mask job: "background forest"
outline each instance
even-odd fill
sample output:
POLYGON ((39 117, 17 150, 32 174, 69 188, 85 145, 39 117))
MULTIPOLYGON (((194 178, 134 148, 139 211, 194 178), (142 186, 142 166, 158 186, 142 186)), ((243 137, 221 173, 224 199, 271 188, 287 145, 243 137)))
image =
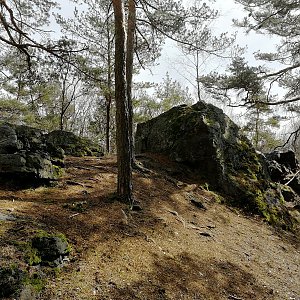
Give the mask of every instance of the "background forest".
MULTIPOLYGON (((148 1, 136 1, 136 24, 133 44, 134 48, 132 98, 134 123, 148 120, 177 105, 193 103, 204 100, 222 108, 239 124, 258 150, 267 151, 279 146, 292 147, 299 154, 299 112, 299 66, 299 1, 266 1, 237 0, 232 4, 240 8, 240 13, 229 28, 220 28, 218 24, 223 12, 218 10, 218 1, 148 1), (186 64, 181 64, 176 70, 182 69, 182 76, 188 76, 188 84, 179 77, 171 78, 167 65, 159 83, 151 82, 151 75, 143 76, 146 70, 150 70, 158 64, 167 64, 160 58, 161 53, 174 51, 173 46, 177 47, 186 64), (239 44, 236 32, 242 32, 246 35, 253 32, 266 37, 266 42, 274 41, 274 50, 269 53, 257 52, 253 54, 239 44)), ((0 121, 33 126, 47 131, 66 130, 92 139, 103 146, 106 152, 116 152, 115 136, 116 132, 115 79, 115 33, 114 12, 112 2, 103 0, 43 1, 19 1, 1 1, 0 38, 1 45, 0 56, 1 63, 0 82, 0 121)), ((126 17, 130 14, 125 0, 126 17)))

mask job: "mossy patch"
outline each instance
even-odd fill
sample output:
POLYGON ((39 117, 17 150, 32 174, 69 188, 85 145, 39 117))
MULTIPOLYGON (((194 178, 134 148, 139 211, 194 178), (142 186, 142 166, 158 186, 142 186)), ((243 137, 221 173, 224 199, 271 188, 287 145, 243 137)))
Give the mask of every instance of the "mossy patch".
POLYGON ((72 248, 67 239, 65 235, 61 233, 53 234, 51 234, 45 231, 41 230, 37 230, 35 234, 31 239, 30 241, 26 242, 19 242, 15 243, 15 244, 19 250, 23 252, 25 261, 29 266, 33 266, 41 264, 46 264, 50 266, 52 266, 51 261, 44 261, 43 255, 42 255, 40 250, 36 248, 33 244, 36 239, 49 238, 59 239, 62 243, 66 245, 64 253, 64 255, 68 255, 72 250, 72 248))

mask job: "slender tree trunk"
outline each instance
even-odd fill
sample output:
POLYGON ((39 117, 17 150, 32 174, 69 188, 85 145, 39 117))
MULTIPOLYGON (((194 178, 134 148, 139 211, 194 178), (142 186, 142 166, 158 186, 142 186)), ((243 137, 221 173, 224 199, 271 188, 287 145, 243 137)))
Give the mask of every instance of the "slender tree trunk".
MULTIPOLYGON (((107 74, 107 89, 105 93, 106 109, 106 127, 105 131, 106 141, 106 152, 109 153, 110 151, 110 136, 111 118, 111 114, 112 94, 112 89, 113 91, 112 84, 112 75, 113 69, 112 54, 111 56, 112 51, 112 47, 111 34, 109 26, 105 26, 107 27, 107 43, 108 47, 107 52, 107 63, 108 67, 107 74)), ((109 15, 109 12, 106 14, 109 15)))
POLYGON ((255 137, 254 141, 255 145, 255 148, 258 149, 259 139, 259 124, 260 116, 260 112, 258 107, 256 107, 256 112, 255 127, 255 137))
POLYGON ((133 116, 132 93, 132 84, 133 70, 134 48, 135 39, 136 19, 136 7, 135 0, 128 0, 128 11, 127 32, 126 55, 126 70, 127 92, 127 97, 129 116, 129 122, 130 126, 129 128, 130 140, 132 152, 131 160, 132 166, 134 163, 134 154, 133 131, 133 116))
POLYGON ((131 150, 129 116, 127 96, 126 73, 126 37, 124 19, 124 12, 122 0, 113 0, 115 23, 115 96, 116 106, 117 146, 118 174, 118 179, 117 192, 118 196, 121 200, 133 205, 132 188, 132 179, 131 156, 132 158, 131 150))
POLYGON ((111 105, 112 99, 110 94, 106 96, 106 126, 105 130, 106 144, 106 152, 109 153, 110 151, 110 123, 111 105))
POLYGON ((60 116, 60 120, 59 129, 61 131, 63 131, 63 122, 64 124, 63 119, 63 115, 61 112, 60 116))
POLYGON ((198 101, 201 101, 201 94, 200 83, 199 79, 200 75, 199 70, 199 52, 197 49, 196 56, 196 68, 197 84, 197 89, 198 101))

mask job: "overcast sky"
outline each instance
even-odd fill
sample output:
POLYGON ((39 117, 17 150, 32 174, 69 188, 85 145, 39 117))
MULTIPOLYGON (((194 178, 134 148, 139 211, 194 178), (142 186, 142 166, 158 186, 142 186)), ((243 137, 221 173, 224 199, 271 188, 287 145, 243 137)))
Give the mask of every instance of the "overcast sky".
MULTIPOLYGON (((263 36, 252 33, 246 34, 244 30, 234 27, 233 26, 232 18, 242 19, 245 14, 243 11, 242 6, 236 4, 234 0, 216 0, 213 7, 219 11, 220 17, 213 25, 213 27, 216 33, 227 32, 231 33, 238 32, 237 37, 237 43, 243 47, 248 47, 245 56, 251 65, 258 64, 253 55, 254 52, 260 50, 264 52, 273 51, 275 44, 275 39, 267 36, 263 36)), ((171 41, 166 41, 166 45, 163 49, 161 57, 157 62, 157 67, 151 67, 151 70, 142 70, 139 75, 135 77, 135 81, 146 81, 161 82, 167 71, 172 78, 178 80, 185 86, 188 86, 192 92, 192 86, 195 82, 194 68, 188 68, 189 62, 186 56, 182 54, 175 43, 171 41)), ((210 71, 221 71, 225 69, 229 61, 218 59, 209 59, 202 63, 203 65, 200 72, 207 73, 210 71)), ((61 6, 62 7, 61 12, 65 17, 72 17, 74 8, 70 4, 70 2, 60 0, 61 6)), ((189 0, 183 0, 184 3, 188 5, 194 1, 189 0)))
MULTIPOLYGON (((241 6, 235 3, 234 0, 216 0, 214 7, 220 12, 220 18, 213 25, 214 30, 218 33, 225 32, 233 33, 238 31, 237 38, 237 43, 241 46, 247 48, 245 56, 251 65, 254 65, 260 63, 255 60, 253 53, 259 50, 266 52, 274 50, 275 44, 276 41, 272 38, 264 35, 264 36, 253 33, 246 34, 244 30, 233 26, 232 18, 241 19, 246 15, 241 6)), ((193 69, 188 67, 188 59, 176 48, 176 43, 169 41, 167 41, 160 58, 158 62, 159 66, 141 72, 136 78, 139 81, 147 80, 149 81, 160 82, 167 72, 170 74, 171 78, 178 80, 184 85, 187 85, 192 90, 191 83, 195 83, 195 77, 192 73, 193 69)), ((210 71, 221 71, 225 69, 229 61, 211 58, 205 61, 200 71, 206 73, 210 71)))

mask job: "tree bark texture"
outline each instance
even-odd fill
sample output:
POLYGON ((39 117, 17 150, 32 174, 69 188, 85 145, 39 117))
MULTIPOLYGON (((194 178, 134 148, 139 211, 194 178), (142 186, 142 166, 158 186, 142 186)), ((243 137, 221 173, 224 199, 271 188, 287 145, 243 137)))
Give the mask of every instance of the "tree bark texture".
POLYGON ((127 96, 126 71, 126 36, 124 18, 124 9, 122 0, 113 0, 114 13, 115 19, 115 90, 116 112, 116 124, 117 134, 116 136, 118 168, 118 179, 117 192, 118 196, 121 200, 130 204, 131 206, 133 204, 132 189, 132 174, 131 161, 132 153, 131 155, 130 129, 129 114, 127 96))
POLYGON ((132 83, 133 71, 134 49, 135 38, 136 20, 136 7, 135 0, 128 0, 128 12, 127 31, 126 54, 126 69, 127 91, 127 97, 129 117, 129 123, 130 125, 129 130, 129 134, 132 152, 131 150, 131 160, 133 166, 134 160, 134 154, 133 131, 133 116, 132 93, 132 83))

